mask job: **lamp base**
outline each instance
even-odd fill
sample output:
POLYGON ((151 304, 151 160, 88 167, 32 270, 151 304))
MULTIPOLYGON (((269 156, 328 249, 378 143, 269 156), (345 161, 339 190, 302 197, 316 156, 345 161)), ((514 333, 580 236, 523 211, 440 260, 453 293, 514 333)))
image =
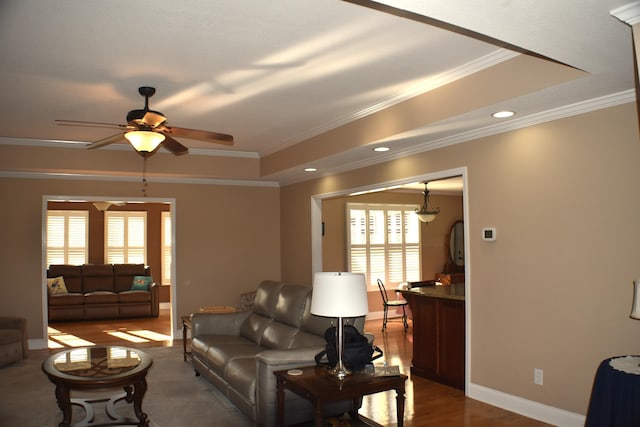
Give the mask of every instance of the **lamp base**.
POLYGON ((340 362, 336 365, 336 367, 329 369, 328 373, 336 377, 340 380, 344 379, 348 376, 352 374, 352 371, 347 368, 340 362))

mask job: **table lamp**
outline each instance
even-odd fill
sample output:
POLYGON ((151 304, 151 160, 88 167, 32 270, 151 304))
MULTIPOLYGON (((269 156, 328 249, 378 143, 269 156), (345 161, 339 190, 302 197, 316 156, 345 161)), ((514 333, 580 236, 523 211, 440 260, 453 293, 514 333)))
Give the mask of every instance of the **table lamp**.
POLYGON ((343 318, 363 316, 368 313, 367 291, 365 278, 364 274, 343 272, 319 272, 314 275, 312 298, 310 312, 315 315, 326 317, 338 317, 337 338, 338 360, 336 366, 330 372, 341 380, 351 373, 344 364, 343 359, 344 342, 343 335, 343 318))

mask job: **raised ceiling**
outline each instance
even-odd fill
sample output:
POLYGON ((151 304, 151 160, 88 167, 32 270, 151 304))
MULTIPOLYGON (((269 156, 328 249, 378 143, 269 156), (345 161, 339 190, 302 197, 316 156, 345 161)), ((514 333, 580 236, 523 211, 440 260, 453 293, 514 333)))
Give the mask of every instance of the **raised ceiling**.
MULTIPOLYGON (((609 13, 628 2, 615 0, 565 0, 553 2, 476 0, 386 1, 293 0, 209 1, 202 0, 80 1, 3 0, 0 4, 0 88, 3 100, 0 109, 0 150, 10 146, 58 148, 75 148, 112 134, 114 130, 55 126, 54 119, 64 119, 124 123, 126 112, 144 105, 136 89, 144 84, 158 88, 150 106, 168 116, 171 125, 234 134, 233 148, 183 139, 192 156, 207 155, 259 159, 259 170, 233 179, 262 180, 282 185, 355 168, 509 129, 634 100, 634 73, 631 29, 609 13), (489 114, 502 108, 517 111, 512 119, 496 121, 489 114), (370 149, 383 143, 392 150, 377 154, 370 149), (411 116, 412 106, 420 106, 421 115, 411 116), (319 170, 310 174, 302 170, 311 165, 319 170)), ((0 173, 30 173, 26 162, 18 167, 0 163, 0 173)), ((188 166, 179 176, 189 177, 188 166)))

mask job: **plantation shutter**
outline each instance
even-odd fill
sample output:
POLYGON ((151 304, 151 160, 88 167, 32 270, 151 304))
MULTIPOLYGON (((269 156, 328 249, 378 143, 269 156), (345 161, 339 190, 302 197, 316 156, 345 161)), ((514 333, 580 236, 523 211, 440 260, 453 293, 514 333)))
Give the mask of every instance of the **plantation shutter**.
POLYGON ((142 264, 146 264, 146 212, 117 212, 105 212, 106 241, 105 244, 106 263, 113 264, 123 263, 142 264))
POLYGON ((47 212, 46 259, 47 265, 58 264, 65 264, 80 265, 86 263, 88 258, 88 211, 72 211, 52 210, 47 212))
POLYGON ((356 273, 364 273, 370 286, 376 286, 378 278, 389 284, 398 284, 405 281, 415 281, 420 280, 420 229, 418 220, 415 212, 416 206, 397 205, 347 204, 347 214, 349 223, 348 230, 348 253, 349 271, 356 273))
POLYGON ((162 212, 162 257, 161 262, 162 274, 161 281, 162 285, 170 285, 172 280, 171 274, 172 266, 172 220, 170 212, 162 212))

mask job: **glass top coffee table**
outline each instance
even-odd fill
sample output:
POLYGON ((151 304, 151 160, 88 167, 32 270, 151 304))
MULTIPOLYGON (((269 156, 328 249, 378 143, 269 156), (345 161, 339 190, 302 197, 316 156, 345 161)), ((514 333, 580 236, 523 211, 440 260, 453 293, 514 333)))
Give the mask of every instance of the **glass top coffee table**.
POLYGON ((149 423, 148 416, 142 410, 142 401, 147 388, 146 375, 153 362, 147 354, 137 349, 118 346, 97 346, 68 349, 53 355, 43 362, 42 369, 49 379, 56 387, 55 393, 58 405, 63 413, 63 419, 58 427, 71 427, 72 405, 78 405, 84 408, 86 416, 77 426, 90 426, 94 420, 93 402, 106 402, 105 408, 107 415, 113 422, 98 424, 102 426, 111 425, 136 425, 140 427, 148 427, 149 423), (70 390, 101 390, 122 387, 124 392, 108 398, 90 399, 70 398, 70 390), (122 400, 132 404, 137 419, 119 417, 115 410, 115 404, 122 400))

